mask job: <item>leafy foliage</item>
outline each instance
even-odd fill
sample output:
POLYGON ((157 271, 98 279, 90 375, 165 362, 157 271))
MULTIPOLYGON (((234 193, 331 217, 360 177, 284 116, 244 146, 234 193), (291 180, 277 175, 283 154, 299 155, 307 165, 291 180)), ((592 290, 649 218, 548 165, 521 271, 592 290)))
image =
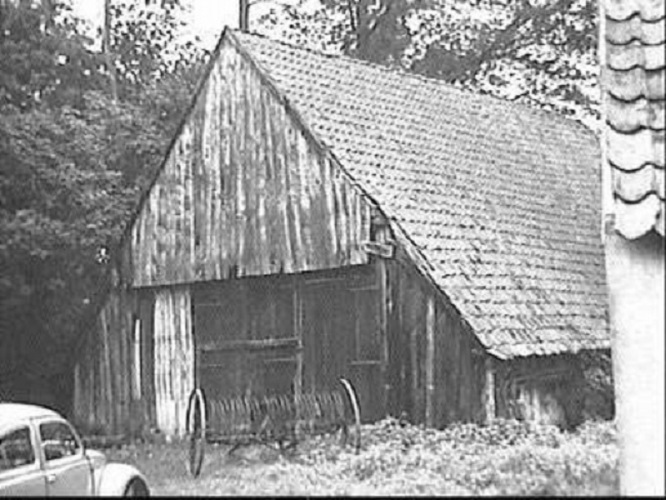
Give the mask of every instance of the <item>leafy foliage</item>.
MULTIPOLYGON (((163 22, 178 2, 167 2, 166 15, 137 14, 125 4, 116 5, 118 62, 127 70, 118 72, 121 95, 117 101, 112 98, 104 59, 83 32, 84 25, 72 16, 66 2, 50 1, 32 9, 23 3, 3 5, 0 20, 0 181, 0 268, 3 274, 0 283, 0 378, 5 390, 20 399, 29 399, 34 390, 25 380, 33 378, 43 385, 45 377, 67 372, 68 354, 106 271, 107 249, 117 243, 128 216, 161 160, 190 97, 206 57, 202 51, 171 49, 176 25, 163 22)), ((67 398, 56 394, 56 401, 36 401, 53 404, 67 398)))
POLYGON ((184 75, 200 60, 203 54, 195 44, 195 40, 183 38, 183 8, 179 0, 163 0, 159 2, 148 2, 138 3, 132 0, 113 0, 111 4, 111 49, 119 76, 121 85, 126 97, 141 98, 146 86, 154 85, 161 79, 175 74, 184 75))
POLYGON ((4 115, 10 109, 25 111, 41 106, 59 107, 81 105, 84 91, 105 88, 104 76, 99 70, 102 60, 99 54, 88 50, 91 41, 79 33, 81 22, 72 17, 67 3, 52 1, 50 9, 46 9, 44 4, 36 4, 34 8, 29 8, 21 4, 15 6, 11 3, 0 4, 0 98, 0 109, 4 115))
POLYGON ((598 351, 585 351, 580 353, 583 372, 584 383, 582 387, 584 404, 583 413, 584 418, 591 419, 599 419, 608 420, 614 418, 615 412, 615 398, 613 381, 612 364, 611 355, 610 351, 600 350, 598 351))
POLYGON ((351 56, 382 64, 396 66, 473 90, 556 110, 593 124, 598 112, 598 101, 596 51, 596 3, 591 0, 321 0, 319 9, 307 8, 308 3, 303 0, 297 4, 275 7, 262 19, 258 29, 297 43, 332 52, 343 52, 351 56))
POLYGON ((314 447, 300 460, 319 467, 332 467, 343 477, 363 482, 368 490, 374 489, 379 494, 414 494, 414 484, 422 485, 422 494, 524 495, 590 493, 597 488, 611 491, 616 487, 617 461, 617 445, 614 425, 609 422, 583 425, 578 432, 564 432, 553 426, 543 426, 514 421, 498 420, 489 425, 457 424, 440 431, 409 425, 390 418, 364 428, 364 449, 360 455, 341 453, 336 455, 326 454, 326 448, 314 447))

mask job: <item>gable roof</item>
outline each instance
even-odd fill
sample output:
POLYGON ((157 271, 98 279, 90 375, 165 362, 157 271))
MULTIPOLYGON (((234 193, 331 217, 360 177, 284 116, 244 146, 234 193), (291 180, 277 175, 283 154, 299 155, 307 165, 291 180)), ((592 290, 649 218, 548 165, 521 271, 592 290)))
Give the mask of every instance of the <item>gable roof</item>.
POLYGON ((501 358, 558 353, 609 347, 603 247, 601 241, 601 188, 598 145, 592 133, 583 126, 556 115, 494 98, 461 91, 442 82, 348 58, 315 53, 256 35, 226 30, 223 34, 237 43, 299 114, 307 126, 389 218, 392 228, 423 258, 416 264, 448 297, 489 351, 501 358))
POLYGON ((607 117, 605 133, 606 157, 611 173, 615 216, 615 229, 628 239, 637 239, 653 229, 664 237, 665 227, 665 166, 666 130, 665 125, 666 81, 666 2, 662 0, 603 0, 601 4, 603 17, 601 38, 602 56, 602 88, 607 117))

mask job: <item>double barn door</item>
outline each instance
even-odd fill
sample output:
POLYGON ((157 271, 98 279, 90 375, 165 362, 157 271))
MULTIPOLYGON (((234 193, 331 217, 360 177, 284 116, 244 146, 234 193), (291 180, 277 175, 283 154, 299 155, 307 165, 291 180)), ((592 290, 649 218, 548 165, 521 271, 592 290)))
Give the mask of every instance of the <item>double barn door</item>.
POLYGON ((380 350, 380 294, 373 266, 357 266, 334 271, 268 277, 248 278, 197 285, 193 290, 194 335, 196 348, 196 383, 203 388, 209 398, 315 392, 342 388, 338 380, 343 377, 351 381, 359 395, 363 420, 373 420, 383 415, 380 350))

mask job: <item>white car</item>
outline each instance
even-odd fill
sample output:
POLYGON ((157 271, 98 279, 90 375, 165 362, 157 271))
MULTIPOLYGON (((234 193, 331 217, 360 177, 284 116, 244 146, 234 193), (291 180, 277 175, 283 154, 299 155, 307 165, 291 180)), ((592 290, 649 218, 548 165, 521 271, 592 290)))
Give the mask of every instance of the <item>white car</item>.
POLYGON ((85 449, 74 427, 56 412, 39 406, 13 403, 0 403, 0 496, 150 496, 146 478, 135 468, 127 464, 108 463, 101 452, 85 449))

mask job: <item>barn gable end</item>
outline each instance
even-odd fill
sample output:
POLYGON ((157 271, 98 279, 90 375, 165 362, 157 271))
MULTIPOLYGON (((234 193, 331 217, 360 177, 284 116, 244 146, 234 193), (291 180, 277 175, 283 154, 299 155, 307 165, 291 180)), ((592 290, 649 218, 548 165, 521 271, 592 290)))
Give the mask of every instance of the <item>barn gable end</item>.
POLYGON ((299 122, 295 113, 229 36, 224 36, 218 48, 210 72, 158 175, 134 220, 123 250, 123 281, 134 287, 157 286, 249 276, 308 271, 367 263, 368 259, 360 244, 370 239, 371 208, 360 192, 299 122))

